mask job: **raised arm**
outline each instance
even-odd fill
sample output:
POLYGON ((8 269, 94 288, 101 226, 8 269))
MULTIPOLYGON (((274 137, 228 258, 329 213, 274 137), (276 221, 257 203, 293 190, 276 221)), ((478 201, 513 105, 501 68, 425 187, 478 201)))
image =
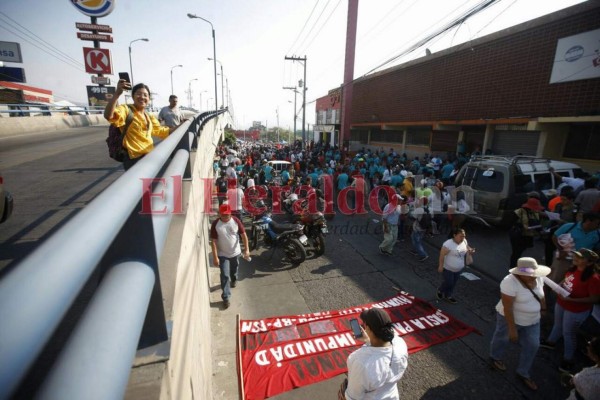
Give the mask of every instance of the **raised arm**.
POLYGON ((114 96, 109 100, 105 108, 104 113, 104 118, 109 121, 113 115, 119 98, 124 90, 131 90, 131 84, 123 79, 119 79, 117 86, 114 96))

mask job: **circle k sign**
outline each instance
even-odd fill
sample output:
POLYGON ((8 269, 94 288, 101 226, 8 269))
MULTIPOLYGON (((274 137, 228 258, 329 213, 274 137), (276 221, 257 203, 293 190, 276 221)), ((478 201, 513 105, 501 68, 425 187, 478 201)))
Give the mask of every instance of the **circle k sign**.
POLYGON ((83 50, 84 51, 85 67, 87 73, 96 74, 112 74, 112 69, 110 53, 109 49, 95 48, 88 48, 84 47, 83 50))
POLYGON ((92 17, 103 17, 111 13, 114 8, 116 0, 71 0, 71 2, 79 11, 85 15, 92 17))

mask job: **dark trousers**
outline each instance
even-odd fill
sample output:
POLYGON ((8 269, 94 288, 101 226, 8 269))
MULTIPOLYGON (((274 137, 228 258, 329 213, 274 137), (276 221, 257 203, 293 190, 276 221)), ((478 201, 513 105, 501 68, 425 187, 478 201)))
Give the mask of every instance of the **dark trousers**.
POLYGON ((511 233, 510 238, 511 248, 512 250, 510 258, 510 263, 509 268, 513 268, 516 267, 517 261, 522 255, 525 250, 529 248, 533 247, 533 237, 529 236, 519 235, 512 235, 511 233))
POLYGON ((443 269, 442 276, 443 280, 438 290, 442 293, 443 297, 447 298, 452 297, 453 292, 462 272, 462 271, 455 272, 447 270, 448 269, 443 269))
POLYGON ((123 161, 123 166, 126 172, 128 170, 145 156, 146 155, 143 155, 137 158, 133 159, 130 158, 127 152, 125 156, 126 157, 123 161))

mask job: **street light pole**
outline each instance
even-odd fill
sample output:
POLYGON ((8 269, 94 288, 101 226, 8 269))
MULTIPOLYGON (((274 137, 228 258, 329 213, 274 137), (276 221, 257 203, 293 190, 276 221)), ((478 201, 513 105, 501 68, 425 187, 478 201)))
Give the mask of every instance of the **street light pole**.
POLYGON ((202 90, 204 91, 200 91, 199 96, 199 109, 200 107, 199 111, 203 111, 201 110, 202 104, 202 93, 207 92, 207 90, 202 90))
POLYGON ((215 111, 218 110, 217 86, 217 82, 216 61, 216 50, 215 31, 212 23, 209 21, 203 18, 190 13, 188 13, 187 16, 192 19, 196 18, 199 19, 203 20, 211 25, 213 42, 213 64, 214 70, 215 102, 215 111))
POLYGON ((173 84, 173 69, 178 67, 182 67, 184 66, 180 64, 180 65, 173 66, 171 69, 171 95, 175 94, 174 93, 173 84))
POLYGON ((130 42, 129 47, 129 60, 130 66, 131 84, 132 84, 136 81, 134 81, 132 65, 132 56, 131 58, 132 50, 132 43, 136 42, 137 41, 144 41, 148 42, 150 40, 146 38, 138 38, 140 39, 136 39, 130 42))
POLYGON ((189 108, 192 108, 192 98, 191 83, 194 81, 200 80, 197 78, 195 78, 189 81, 188 89, 188 92, 189 108))
MULTIPOLYGON (((224 106, 225 93, 224 89, 223 80, 223 67, 222 63, 218 60, 215 61, 218 62, 220 66, 221 72, 221 78, 222 90, 221 94, 222 94, 221 104, 221 108, 225 107, 224 106)), ((213 60, 212 58, 208 58, 208 60, 213 60)))

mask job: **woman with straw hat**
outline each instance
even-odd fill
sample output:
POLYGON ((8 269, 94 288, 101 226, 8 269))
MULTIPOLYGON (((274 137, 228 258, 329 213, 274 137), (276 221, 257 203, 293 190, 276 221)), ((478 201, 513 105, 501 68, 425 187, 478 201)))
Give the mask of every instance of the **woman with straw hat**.
POLYGON ((505 372, 506 366, 502 360, 508 347, 509 341, 520 345, 521 349, 518 366, 516 370, 517 377, 531 390, 537 390, 537 386, 530 376, 530 370, 539 347, 540 339, 540 327, 541 311, 546 309, 543 287, 543 278, 550 273, 550 267, 539 265, 535 259, 528 257, 518 258, 516 267, 509 270, 510 274, 505 277, 500 284, 501 294, 501 299, 496 306, 497 314, 495 331, 493 335, 490 347, 491 366, 497 370, 505 372))

